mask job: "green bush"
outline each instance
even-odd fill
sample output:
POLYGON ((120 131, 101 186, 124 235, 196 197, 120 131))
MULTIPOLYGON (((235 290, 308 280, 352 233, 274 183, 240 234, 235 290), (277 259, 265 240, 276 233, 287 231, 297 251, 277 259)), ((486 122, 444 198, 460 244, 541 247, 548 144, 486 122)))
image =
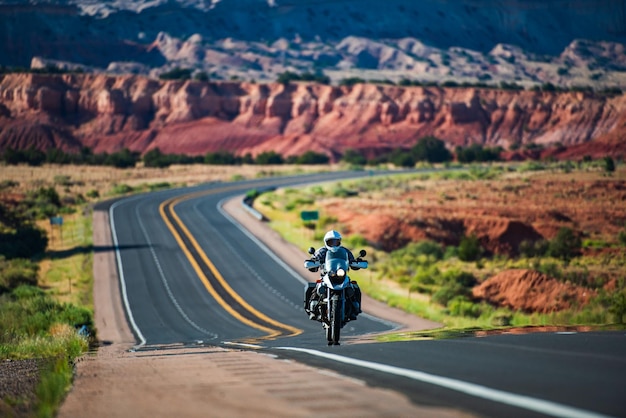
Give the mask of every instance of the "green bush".
MULTIPOLYGON (((362 236, 358 234, 354 234, 344 239, 344 245, 345 245, 350 248, 355 249, 362 249, 362 248, 367 246, 368 244, 367 240, 362 236)), ((357 254, 354 255, 357 256, 357 254)))
POLYGON ((411 280, 415 289, 421 292, 432 293, 433 289, 428 288, 429 285, 440 282, 441 273, 435 266, 436 262, 443 258, 443 250, 441 246, 434 242, 426 240, 415 243, 409 243, 404 247, 394 251, 390 255, 389 259, 383 263, 384 268, 389 271, 393 271, 397 270, 398 266, 407 266, 407 276, 413 276, 411 280))
POLYGON ((113 187, 112 192, 115 196, 116 195, 131 193, 134 189, 130 186, 126 184, 116 184, 113 187))
POLYGON ((20 259, 6 260, 0 256, 0 294, 11 291, 22 285, 27 285, 36 286, 38 282, 38 274, 39 266, 35 263, 27 259, 20 259))
POLYGON ((460 296, 468 299, 471 298, 471 288, 477 284, 476 278, 470 273, 457 270, 448 270, 437 278, 437 280, 442 286, 431 296, 431 300, 443 306, 447 306, 450 301, 456 297, 460 296))
POLYGON ((511 325, 513 317, 513 315, 509 313, 498 312, 493 316, 491 320, 491 324, 498 327, 503 326, 501 327, 509 326, 511 325))
POLYGON ((445 146, 445 142, 435 137, 429 136, 420 139, 411 149, 411 153, 415 161, 427 161, 431 163, 439 163, 453 160, 452 159, 452 155, 445 146))
POLYGON ((528 258, 545 256, 547 254, 549 246, 549 242, 545 240, 541 240, 533 241, 525 240, 520 243, 519 248, 520 255, 528 258))
POLYGON ((559 266, 555 263, 553 262, 544 262, 546 263, 541 263, 541 264, 537 270, 544 274, 553 278, 560 279, 564 278, 563 277, 563 273, 559 266))
POLYGON ((183 69, 177 67, 168 72, 165 72, 159 75, 159 78, 163 80, 186 80, 190 79, 193 71, 192 69, 183 69))
POLYGON ((464 236, 461 240, 458 249, 458 256, 460 260, 465 261, 475 261, 479 259, 482 255, 483 249, 477 237, 473 234, 469 236, 464 236))
POLYGON ((284 160, 282 156, 274 151, 267 151, 269 152, 264 152, 257 155, 254 161, 255 164, 262 165, 279 165, 284 163, 284 160))
POLYGON ((342 161, 349 164, 360 165, 366 165, 367 161, 365 157, 362 154, 356 150, 352 149, 346 149, 342 157, 342 161))
POLYGON ((610 303, 611 303, 608 310, 613 316, 615 322, 620 324, 624 323, 624 315, 626 315, 626 296, 622 291, 612 296, 610 303))
POLYGON ((358 196, 358 191, 352 190, 345 188, 340 184, 337 184, 335 188, 331 191, 331 195, 334 197, 346 198, 356 196, 358 196))
POLYGON ((228 151, 219 151, 214 153, 208 152, 204 157, 204 163, 211 165, 234 165, 238 163, 237 157, 232 153, 228 151))
POLYGON ((436 303, 440 304, 442 306, 447 306, 449 302, 453 299, 458 296, 467 296, 467 289, 460 284, 456 283, 449 283, 442 286, 431 296, 431 300, 436 303))
POLYGON ((327 164, 329 163, 330 159, 326 154, 313 152, 314 151, 308 151, 300 156, 290 158, 287 162, 290 163, 310 165, 314 165, 327 164))
MULTIPOLYGON (((0 321, 0 345, 8 345, 16 349, 20 342, 37 336, 44 337, 48 336, 52 325, 56 323, 66 324, 74 328, 84 325, 92 331, 93 323, 91 312, 85 308, 81 308, 70 304, 62 304, 55 301, 42 290, 36 287, 25 285, 21 285, 12 292, 0 295, 0 317, 4 320, 0 321)), ((7 350, 6 346, 3 350, 7 350)))
POLYGON ((548 249, 548 255, 552 257, 561 259, 567 262, 573 258, 579 255, 582 244, 581 238, 571 229, 566 227, 561 227, 557 233, 556 237, 550 241, 548 249))
POLYGON ((480 317, 482 313, 481 306, 475 303, 463 296, 456 296, 449 301, 447 305, 448 312, 454 316, 460 316, 465 317, 476 318, 480 317))

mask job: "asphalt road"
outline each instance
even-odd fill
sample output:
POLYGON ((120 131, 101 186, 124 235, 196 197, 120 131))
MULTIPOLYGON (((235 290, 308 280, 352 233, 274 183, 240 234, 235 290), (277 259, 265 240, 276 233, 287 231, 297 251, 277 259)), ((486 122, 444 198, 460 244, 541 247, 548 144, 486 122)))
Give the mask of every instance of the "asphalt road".
MULTIPOLYGON (((333 369, 375 385, 403 392, 418 404, 449 405, 483 416, 542 416, 583 417, 606 416, 626 417, 626 390, 623 384, 626 373, 626 332, 557 334, 551 333, 389 343, 349 344, 327 348, 321 325, 307 318, 302 307, 304 279, 262 248, 219 209, 219 202, 254 188, 274 187, 369 174, 364 172, 341 174, 326 174, 292 178, 265 179, 235 183, 221 183, 135 196, 106 204, 111 215, 112 230, 118 258, 122 294, 129 321, 141 348, 159 344, 244 344, 314 365, 333 369)), ((391 329, 396 325, 361 314, 358 321, 348 324, 342 332, 342 338, 391 329)))

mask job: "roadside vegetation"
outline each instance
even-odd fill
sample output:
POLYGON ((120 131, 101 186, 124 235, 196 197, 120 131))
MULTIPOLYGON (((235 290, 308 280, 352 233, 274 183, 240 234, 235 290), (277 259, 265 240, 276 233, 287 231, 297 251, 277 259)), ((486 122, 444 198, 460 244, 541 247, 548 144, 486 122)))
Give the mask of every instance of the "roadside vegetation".
MULTIPOLYGON (((355 250, 366 248, 370 269, 352 273, 367 294, 390 305, 444 324, 447 330, 480 329, 498 329, 506 327, 569 326, 622 324, 626 313, 626 219, 615 218, 605 222, 622 222, 623 228, 613 236, 584 234, 562 226, 552 238, 522 242, 514 254, 499 254, 488 251, 474 234, 463 236, 454 244, 428 239, 407 242, 399 248, 387 251, 380 242, 372 242, 358 234, 345 234, 344 244, 355 250), (539 272, 562 283, 582 287, 594 295, 585 305, 572 302, 569 309, 547 312, 513 309, 474 297, 472 291, 474 287, 502 271, 525 269, 539 272)), ((470 165, 459 171, 458 166, 436 168, 425 164, 423 173, 372 178, 313 186, 300 189, 282 189, 259 195, 254 206, 269 219, 272 227, 303 250, 321 244, 324 233, 331 228, 344 231, 347 225, 339 221, 337 199, 345 201, 354 200, 356 208, 362 200, 386 202, 399 201, 409 191, 433 188, 455 184, 461 189, 470 189, 462 184, 477 184, 498 191, 505 203, 509 194, 519 193, 520 189, 508 180, 513 178, 522 185, 547 175, 569 176, 573 182, 586 176, 596 179, 622 177, 626 174, 623 165, 616 170, 614 162, 604 160, 569 162, 534 161, 513 165, 470 165), (315 222, 300 220, 300 211, 319 210, 319 220, 315 222)), ((441 192, 437 196, 441 211, 445 212, 447 203, 457 200, 455 196, 441 192)), ((476 205, 481 205, 481 195, 468 197, 476 205)), ((416 335, 398 335, 390 338, 415 338, 416 335)), ((404 210, 398 203, 397 210, 404 210)), ((616 187, 624 182, 619 180, 616 187)))
MULTIPOLYGON (((200 163, 180 160, 181 156, 165 155, 156 150, 141 157, 126 150, 114 154, 97 156, 85 149, 78 154, 7 150, 2 155, 4 163, 0 172, 0 359, 32 364, 37 377, 31 396, 16 395, 8 386, 0 388, 0 415, 53 416, 71 384, 73 364, 94 340, 92 288, 93 250, 91 222, 91 206, 99 200, 117 196, 209 182, 331 170, 325 157, 310 152, 288 162, 301 162, 293 166, 273 152, 258 155, 253 163, 226 153, 206 154, 200 163)), ((410 243, 388 252, 359 234, 348 234, 344 242, 353 249, 367 248, 371 268, 355 274, 365 292, 392 305, 458 329, 557 324, 608 324, 622 321, 625 314, 624 277, 618 276, 613 292, 604 289, 609 270, 623 271, 625 255, 605 259, 587 254, 587 249, 626 248, 626 227, 613 238, 583 237, 579 241, 565 230, 550 241, 523 245, 517 257, 495 256, 486 252, 476 237, 470 235, 452 246, 432 241, 410 243), (544 314, 514 311, 475 300, 470 291, 473 286, 501 270, 522 266, 535 268, 561 280, 583 285, 598 292, 590 304, 563 312, 544 314)), ((323 209, 328 201, 349 201, 365 196, 371 199, 393 199, 406 190, 425 188, 430 183, 470 184, 477 182, 495 182, 511 173, 531 176, 548 172, 575 173, 588 171, 608 176, 624 176, 623 166, 611 159, 594 161, 587 159, 578 163, 533 161, 515 165, 475 164, 479 161, 497 160, 501 150, 476 147, 455 150, 456 157, 436 138, 429 137, 420 139, 411 149, 394 151, 369 161, 356 150, 347 150, 341 167, 364 169, 386 168, 390 165, 429 169, 417 174, 367 178, 362 180, 320 185, 299 189, 283 189, 270 193, 251 193, 259 210, 272 220, 272 226, 303 249, 320 244, 324 232, 330 228, 343 229, 333 211, 323 209), (320 219, 315 222, 303 222, 299 216, 301 210, 320 210, 320 219), (467 166, 453 162, 453 158, 476 162, 467 166)), ((437 197, 443 204, 453 198, 442 191, 437 197)))
MULTIPOLYGON (((54 187, 40 187, 28 192, 23 200, 15 201, 3 199, 0 203, 0 332, 0 359, 18 361, 36 358, 36 368, 30 372, 38 375, 38 383, 31 395, 17 396, 13 392, 6 393, 2 390, 3 396, 0 400, 0 414, 9 416, 18 415, 54 416, 56 409, 70 385, 73 373, 72 365, 76 358, 86 351, 95 336, 91 298, 91 244, 90 219, 75 211, 73 206, 62 202, 54 187), (62 226, 64 235, 62 240, 58 230, 49 235, 45 228, 48 217, 62 213, 69 221, 62 226), (76 254, 73 249, 78 248, 82 250, 76 254)), ((7 390, 13 387, 7 383, 7 390)))
MULTIPOLYGON (((97 201, 125 195, 219 181, 232 181, 321 171, 320 166, 266 165, 178 164, 134 167, 126 164, 98 165, 102 161, 86 150, 77 155, 65 154, 55 150, 48 153, 62 159, 75 157, 80 160, 63 164, 51 164, 41 160, 42 153, 31 150, 17 153, 20 158, 0 164, 0 359, 2 366, 14 365, 15 372, 0 373, 0 416, 27 416, 54 417, 72 382, 74 362, 97 340, 93 317, 93 270, 92 207, 97 201), (79 162, 84 157, 90 161, 79 162)), ((123 160, 132 154, 124 151, 111 158, 123 160)), ((15 157, 16 153, 10 151, 3 154, 15 157)))

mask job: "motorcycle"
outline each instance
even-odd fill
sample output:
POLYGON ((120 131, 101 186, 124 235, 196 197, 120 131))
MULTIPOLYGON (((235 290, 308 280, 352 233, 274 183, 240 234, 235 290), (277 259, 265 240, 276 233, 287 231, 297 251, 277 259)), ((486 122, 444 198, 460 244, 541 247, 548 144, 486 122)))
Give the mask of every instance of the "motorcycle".
MULTIPOLYGON (((341 329, 351 320, 355 320, 360 310, 361 294, 357 282, 350 279, 348 275, 349 269, 356 270, 368 267, 368 262, 362 259, 366 254, 366 250, 360 250, 359 257, 350 264, 347 250, 341 247, 334 252, 327 250, 323 266, 319 260, 311 259, 305 260, 304 267, 310 271, 315 272, 322 268, 322 276, 314 283, 308 283, 305 287, 305 296, 304 305, 306 313, 315 315, 311 318, 320 322, 325 330, 328 345, 339 345, 341 329)), ((308 252, 312 255, 316 252, 312 246, 308 252)))

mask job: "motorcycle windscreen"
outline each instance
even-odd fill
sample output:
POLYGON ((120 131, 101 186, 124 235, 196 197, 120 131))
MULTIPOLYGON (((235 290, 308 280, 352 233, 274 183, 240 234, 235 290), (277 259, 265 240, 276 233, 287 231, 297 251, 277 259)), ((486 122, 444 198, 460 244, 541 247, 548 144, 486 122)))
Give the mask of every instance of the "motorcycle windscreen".
POLYGON ((328 250, 326 254, 325 267, 326 273, 327 271, 332 282, 337 284, 342 283, 345 277, 337 277, 336 273, 339 269, 343 269, 347 275, 349 267, 348 259, 348 255, 347 251, 343 248, 339 248, 334 252, 328 250))

